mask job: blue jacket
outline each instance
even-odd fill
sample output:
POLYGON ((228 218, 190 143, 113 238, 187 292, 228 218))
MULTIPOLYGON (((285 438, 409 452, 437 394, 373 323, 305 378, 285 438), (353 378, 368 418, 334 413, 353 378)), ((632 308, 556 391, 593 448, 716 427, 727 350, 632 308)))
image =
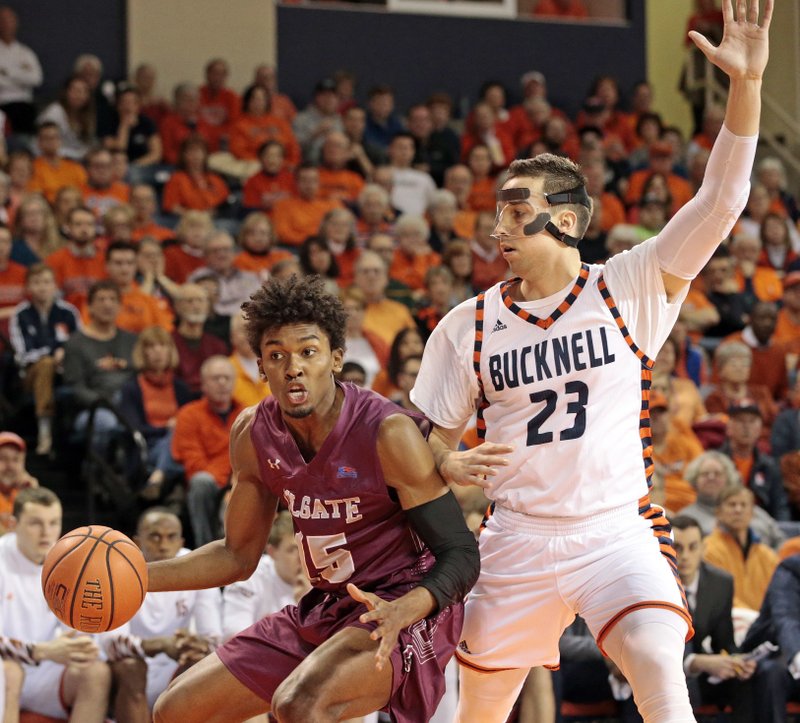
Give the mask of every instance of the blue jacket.
POLYGON ((782 655, 787 661, 791 661, 800 650, 800 554, 795 554, 782 561, 775 571, 769 585, 758 617, 749 630, 741 647, 742 651, 750 651, 766 640, 779 645, 782 655))
POLYGON ((78 311, 72 304, 56 299, 51 308, 47 319, 43 319, 35 307, 28 301, 22 302, 17 306, 9 324, 10 340, 14 349, 17 363, 22 369, 43 357, 52 355, 55 350, 63 346, 71 335, 80 327, 80 316, 78 311))

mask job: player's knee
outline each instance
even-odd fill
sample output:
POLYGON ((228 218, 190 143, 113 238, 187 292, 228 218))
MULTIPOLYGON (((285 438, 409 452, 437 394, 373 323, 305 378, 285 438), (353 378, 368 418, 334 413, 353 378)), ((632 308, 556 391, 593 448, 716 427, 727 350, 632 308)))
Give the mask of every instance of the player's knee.
POLYGON ((661 635, 664 631, 662 625, 641 625, 631 630, 626 636, 623 643, 623 658, 624 667, 642 670, 663 670, 678 663, 682 663, 683 648, 680 640, 672 635, 661 635))
POLYGON ((144 694, 146 688, 147 674, 147 665, 145 661, 138 658, 124 658, 111 664, 111 668, 114 681, 119 690, 124 691, 129 694, 138 693, 144 694))
POLYGON ((273 696, 271 705, 273 714, 280 723, 303 723, 315 719, 314 713, 319 703, 316 688, 302 681, 295 681, 290 678, 285 680, 276 690, 273 696))
POLYGON ((181 692, 179 687, 171 684, 157 699, 153 711, 153 723, 173 723, 186 718, 187 707, 190 701, 186 700, 181 692))
POLYGON ((84 667, 70 666, 67 671, 67 675, 74 675, 77 679, 79 692, 86 694, 99 694, 108 693, 111 687, 112 679, 112 674, 109 665, 103 661, 96 661, 84 667))

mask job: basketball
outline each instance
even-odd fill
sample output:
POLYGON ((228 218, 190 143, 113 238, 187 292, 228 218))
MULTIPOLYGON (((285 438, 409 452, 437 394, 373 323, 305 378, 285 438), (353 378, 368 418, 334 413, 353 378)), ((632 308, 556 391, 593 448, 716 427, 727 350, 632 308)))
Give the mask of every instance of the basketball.
POLYGON ((139 548, 125 535, 108 527, 92 525, 75 529, 60 538, 46 556, 42 572, 42 588, 49 607, 59 620, 71 627, 84 633, 100 633, 120 626, 132 618, 143 602, 147 588, 147 570, 144 558, 139 548))

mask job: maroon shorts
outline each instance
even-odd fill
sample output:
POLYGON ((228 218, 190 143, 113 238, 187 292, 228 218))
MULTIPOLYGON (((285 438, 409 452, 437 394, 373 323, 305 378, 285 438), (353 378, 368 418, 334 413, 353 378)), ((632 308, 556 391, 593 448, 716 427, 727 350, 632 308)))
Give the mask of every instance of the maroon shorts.
MULTIPOLYGON (((221 661, 238 680, 269 703, 280 683, 314 650, 340 630, 349 627, 374 629, 375 623, 361 623, 358 619, 366 607, 348 596, 340 597, 313 590, 305 596, 298 606, 289 606, 260 620, 234 637, 216 651, 221 661)), ((414 723, 430 720, 445 690, 444 670, 460 639, 463 620, 463 603, 448 607, 433 616, 420 621, 401 632, 390 657, 393 671, 391 697, 385 709, 396 723, 414 723)), ((396 599, 414 586, 406 585, 375 592, 384 599, 396 599)))

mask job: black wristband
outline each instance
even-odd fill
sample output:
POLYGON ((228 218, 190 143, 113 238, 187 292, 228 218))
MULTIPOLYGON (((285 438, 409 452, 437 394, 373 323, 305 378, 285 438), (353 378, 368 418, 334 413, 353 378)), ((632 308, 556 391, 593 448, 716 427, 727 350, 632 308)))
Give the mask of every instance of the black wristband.
POLYGON ((431 592, 440 610, 455 602, 462 601, 477 579, 481 568, 477 541, 466 525, 461 509, 451 490, 444 495, 405 511, 412 528, 436 558, 435 564, 419 584, 431 592))

